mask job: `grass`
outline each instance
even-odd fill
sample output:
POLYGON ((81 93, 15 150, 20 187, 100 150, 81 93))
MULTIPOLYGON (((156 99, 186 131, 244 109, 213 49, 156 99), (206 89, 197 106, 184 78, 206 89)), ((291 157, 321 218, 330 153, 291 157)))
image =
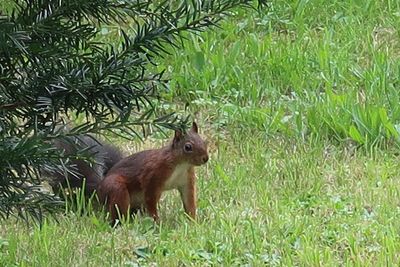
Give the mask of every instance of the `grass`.
MULTIPOLYGON (((168 191, 160 206, 162 224, 156 227, 148 217, 139 216, 122 227, 111 229, 99 213, 90 209, 81 216, 69 209, 59 216, 58 223, 49 218, 41 228, 10 220, 0 224, 0 266, 87 266, 107 265, 124 266, 234 265, 333 266, 371 266, 394 265, 400 261, 400 209, 399 154, 400 104, 399 82, 400 72, 400 4, 396 1, 329 1, 325 0, 295 1, 276 0, 261 14, 241 11, 223 23, 222 28, 188 39, 184 49, 167 57, 160 68, 166 68, 171 79, 170 90, 164 93, 171 109, 190 103, 189 112, 195 115, 205 136, 211 141, 211 161, 207 166, 198 168, 198 222, 191 222, 184 216, 178 194, 168 191)), ((151 140, 144 147, 160 145, 160 140, 151 140)), ((133 147, 124 143, 120 147, 133 147)))
POLYGON ((177 194, 167 193, 160 207, 162 222, 161 226, 154 226, 151 220, 145 217, 135 218, 131 223, 115 229, 109 228, 106 222, 94 213, 82 216, 69 212, 59 218, 59 224, 49 219, 41 229, 12 223, 2 225, 0 232, 2 237, 0 265, 45 266, 115 265, 130 266, 158 264, 164 266, 193 265, 246 265, 258 266, 266 263, 272 265, 354 265, 383 265, 398 262, 400 245, 398 235, 400 211, 399 207, 398 158, 389 152, 375 151, 369 156, 353 147, 335 146, 321 142, 300 143, 275 140, 269 141, 257 138, 234 147, 230 144, 221 144, 211 163, 207 167, 199 169, 199 218, 197 223, 191 222, 184 216, 177 194))

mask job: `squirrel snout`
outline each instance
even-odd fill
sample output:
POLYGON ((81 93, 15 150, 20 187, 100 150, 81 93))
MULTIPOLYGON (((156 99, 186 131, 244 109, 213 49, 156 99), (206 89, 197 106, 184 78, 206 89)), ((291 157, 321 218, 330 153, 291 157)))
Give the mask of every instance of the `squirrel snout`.
POLYGON ((209 159, 208 155, 202 157, 203 163, 206 163, 209 159))

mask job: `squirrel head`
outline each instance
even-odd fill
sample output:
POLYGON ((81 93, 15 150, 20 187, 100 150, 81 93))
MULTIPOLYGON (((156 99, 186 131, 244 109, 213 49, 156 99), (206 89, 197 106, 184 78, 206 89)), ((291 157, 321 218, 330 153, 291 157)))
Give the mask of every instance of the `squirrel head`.
POLYGON ((172 144, 173 149, 186 161, 193 165, 198 166, 206 163, 209 158, 207 150, 207 146, 206 142, 202 139, 198 133, 198 126, 194 121, 191 128, 186 134, 179 130, 175 130, 175 135, 172 144))

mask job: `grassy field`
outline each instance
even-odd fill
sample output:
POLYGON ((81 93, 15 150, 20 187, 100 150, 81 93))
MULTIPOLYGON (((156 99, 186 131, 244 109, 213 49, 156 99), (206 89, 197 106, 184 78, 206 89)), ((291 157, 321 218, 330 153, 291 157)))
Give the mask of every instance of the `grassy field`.
MULTIPOLYGON (((49 218, 41 229, 11 220, 0 224, 0 266, 226 266, 388 266, 400 263, 400 168, 399 164, 400 124, 400 1, 353 0, 349 1, 307 0, 290 1, 278 0, 272 3, 269 9, 262 12, 241 11, 222 24, 222 28, 188 39, 184 50, 167 57, 160 68, 167 68, 167 74, 171 79, 170 90, 163 95, 171 103, 166 109, 190 103, 189 112, 195 116, 205 137, 210 141, 211 161, 204 167, 198 168, 198 222, 191 222, 184 215, 178 195, 174 192, 167 192, 160 206, 161 224, 156 226, 146 216, 139 216, 118 229, 111 229, 99 214, 89 209, 81 216, 70 209, 56 221, 49 218)), ((128 152, 138 150, 137 144, 121 143, 121 147, 130 147, 128 152)), ((159 146, 161 140, 149 140, 144 146, 159 146)))

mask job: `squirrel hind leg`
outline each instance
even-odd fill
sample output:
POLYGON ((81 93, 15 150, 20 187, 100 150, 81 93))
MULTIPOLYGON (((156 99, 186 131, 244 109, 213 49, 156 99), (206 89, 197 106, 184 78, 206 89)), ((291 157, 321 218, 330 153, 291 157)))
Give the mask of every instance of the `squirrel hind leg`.
POLYGON ((112 222, 114 223, 117 219, 121 219, 120 220, 129 216, 130 206, 130 198, 129 193, 127 188, 122 187, 122 184, 121 187, 115 188, 108 195, 107 207, 111 217, 112 222))

